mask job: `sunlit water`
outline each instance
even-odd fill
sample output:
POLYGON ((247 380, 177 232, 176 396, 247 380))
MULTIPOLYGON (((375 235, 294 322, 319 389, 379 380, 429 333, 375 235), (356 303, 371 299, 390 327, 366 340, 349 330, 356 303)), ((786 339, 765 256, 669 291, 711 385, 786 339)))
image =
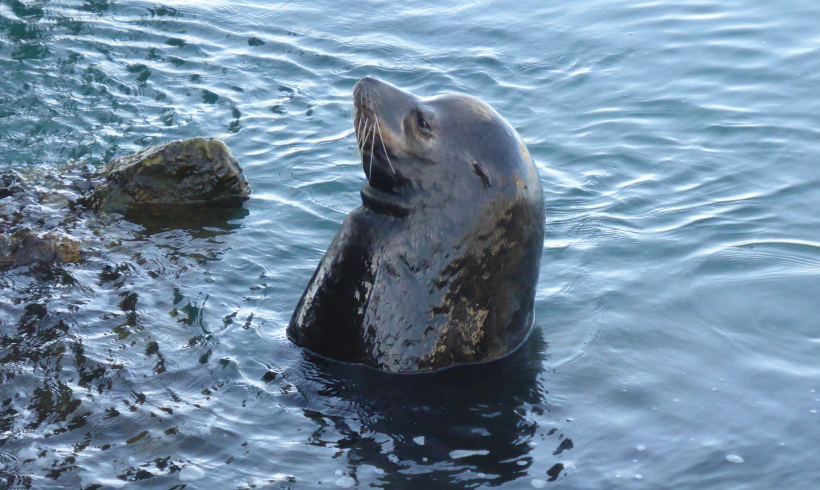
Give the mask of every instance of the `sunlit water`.
MULTIPOLYGON (((95 0, 79 3, 2 1, 0 5, 0 168, 43 172, 74 164, 96 165, 148 145, 198 135, 224 138, 243 167, 255 193, 242 210, 196 223, 138 223, 88 216, 65 233, 87 243, 81 264, 0 271, 0 488, 554 488, 812 489, 820 483, 820 212, 820 5, 816 1, 496 2, 223 2, 159 3, 95 0), (285 325, 313 270, 348 211, 359 205, 364 175, 355 152, 349 98, 356 79, 374 75, 423 96, 458 90, 486 99, 520 131, 538 165, 546 195, 547 229, 535 310, 536 332, 516 355, 499 362, 427 376, 395 376, 314 359, 285 339, 285 325)), ((43 228, 61 229, 55 218, 43 228)))

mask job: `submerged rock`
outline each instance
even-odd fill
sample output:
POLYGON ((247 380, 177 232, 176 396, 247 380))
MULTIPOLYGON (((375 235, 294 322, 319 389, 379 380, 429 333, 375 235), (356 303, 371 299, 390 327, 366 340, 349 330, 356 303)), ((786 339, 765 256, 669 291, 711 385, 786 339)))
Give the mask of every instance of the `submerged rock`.
POLYGON ((0 266, 14 267, 38 263, 76 263, 80 261, 81 255, 81 244, 73 239, 53 233, 40 233, 30 230, 19 230, 10 234, 0 233, 0 266))
POLYGON ((0 199, 13 196, 23 191, 22 182, 23 180, 19 173, 12 171, 7 171, 0 174, 0 199))
POLYGON ((81 260, 81 242, 68 237, 65 229, 66 217, 62 212, 71 196, 77 196, 62 186, 63 182, 47 173, 29 172, 22 173, 7 170, 0 172, 0 270, 28 265, 39 265, 53 263, 75 263, 81 260))
POLYGON ((104 173, 105 179, 80 201, 97 211, 125 213, 143 205, 158 205, 204 203, 214 203, 236 206, 250 197, 251 188, 239 164, 225 144, 218 139, 197 137, 186 140, 174 141, 162 145, 150 147, 136 153, 119 158, 111 162, 104 173))

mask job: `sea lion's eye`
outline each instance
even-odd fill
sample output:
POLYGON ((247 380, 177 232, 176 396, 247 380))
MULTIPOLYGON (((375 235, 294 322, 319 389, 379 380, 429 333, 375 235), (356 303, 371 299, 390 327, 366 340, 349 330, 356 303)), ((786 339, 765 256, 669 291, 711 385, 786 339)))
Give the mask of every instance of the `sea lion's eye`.
POLYGON ((430 131, 430 127, 423 117, 422 113, 418 110, 416 113, 416 120, 417 126, 421 129, 426 131, 430 131))

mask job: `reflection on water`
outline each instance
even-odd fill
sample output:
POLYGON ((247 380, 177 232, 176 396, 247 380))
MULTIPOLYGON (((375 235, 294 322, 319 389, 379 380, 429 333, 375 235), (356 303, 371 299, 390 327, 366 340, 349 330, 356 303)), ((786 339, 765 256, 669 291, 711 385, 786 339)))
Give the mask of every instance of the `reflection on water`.
MULTIPOLYGON (((544 413, 549 408, 542 398, 546 392, 537 379, 542 370, 546 346, 539 329, 535 329, 528 341, 513 354, 497 362, 454 368, 437 373, 415 376, 394 376, 358 366, 346 365, 309 355, 299 367, 285 372, 283 377, 297 388, 306 401, 302 414, 317 425, 306 442, 312 445, 337 448, 337 455, 347 459, 346 475, 356 479, 362 465, 372 466, 385 471, 380 483, 398 484, 400 489, 410 483, 428 488, 436 483, 450 482, 453 488, 472 488, 477 482, 488 481, 498 484, 514 480, 526 474, 533 459, 528 455, 536 444, 538 425, 531 415, 544 413)), ((557 447, 573 447, 569 439, 554 442, 557 447)))
MULTIPOLYGON (((19 228, 60 233, 82 244, 81 265, 42 261, 14 269, 4 264, 0 278, 3 306, 0 316, 0 378, 2 409, 0 446, 12 452, 3 452, 2 488, 50 488, 81 487, 82 455, 99 454, 116 446, 133 444, 149 435, 147 430, 137 430, 125 414, 139 411, 150 400, 145 393, 134 391, 140 385, 129 377, 135 372, 160 375, 179 364, 161 343, 162 334, 151 329, 156 325, 177 325, 187 340, 182 349, 210 345, 213 335, 202 319, 205 300, 187 296, 175 282, 191 267, 200 269, 225 254, 224 238, 239 229, 238 221, 247 216, 247 210, 185 207, 146 219, 145 215, 129 216, 134 223, 73 209, 70 203, 86 185, 87 177, 83 172, 56 173, 32 171, 22 174, 4 173, 5 199, 0 207, 0 231, 9 233, 19 228), (165 321, 153 317, 159 308, 166 311, 165 321)), ((116 470, 108 482, 103 472, 92 480, 115 485, 181 471, 167 456, 140 465, 129 455, 126 466, 116 470), (146 464, 157 470, 157 474, 145 470, 146 464)), ((174 413, 170 408, 153 405, 148 417, 174 413)), ((115 470, 105 457, 97 464, 115 470)), ((207 363, 208 352, 203 352, 198 364, 207 363)), ((181 400, 168 388, 171 400, 181 400)), ((176 433, 172 426, 165 435, 176 433)))
POLYGON ((191 233, 192 238, 205 238, 214 237, 240 229, 239 220, 248 216, 249 212, 246 208, 233 206, 225 207, 218 204, 197 204, 190 205, 148 205, 133 209, 126 214, 125 219, 144 226, 144 233, 149 235, 164 231, 177 230, 184 230, 191 233))

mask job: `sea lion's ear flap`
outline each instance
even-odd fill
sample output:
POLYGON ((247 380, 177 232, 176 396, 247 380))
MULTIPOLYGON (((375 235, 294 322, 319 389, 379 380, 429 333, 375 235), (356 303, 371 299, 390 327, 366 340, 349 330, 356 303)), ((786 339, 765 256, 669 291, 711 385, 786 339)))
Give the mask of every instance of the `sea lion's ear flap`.
POLYGON ((481 164, 477 161, 473 160, 472 164, 473 168, 473 172, 481 178, 483 182, 485 189, 492 186, 491 177, 487 168, 481 164))

